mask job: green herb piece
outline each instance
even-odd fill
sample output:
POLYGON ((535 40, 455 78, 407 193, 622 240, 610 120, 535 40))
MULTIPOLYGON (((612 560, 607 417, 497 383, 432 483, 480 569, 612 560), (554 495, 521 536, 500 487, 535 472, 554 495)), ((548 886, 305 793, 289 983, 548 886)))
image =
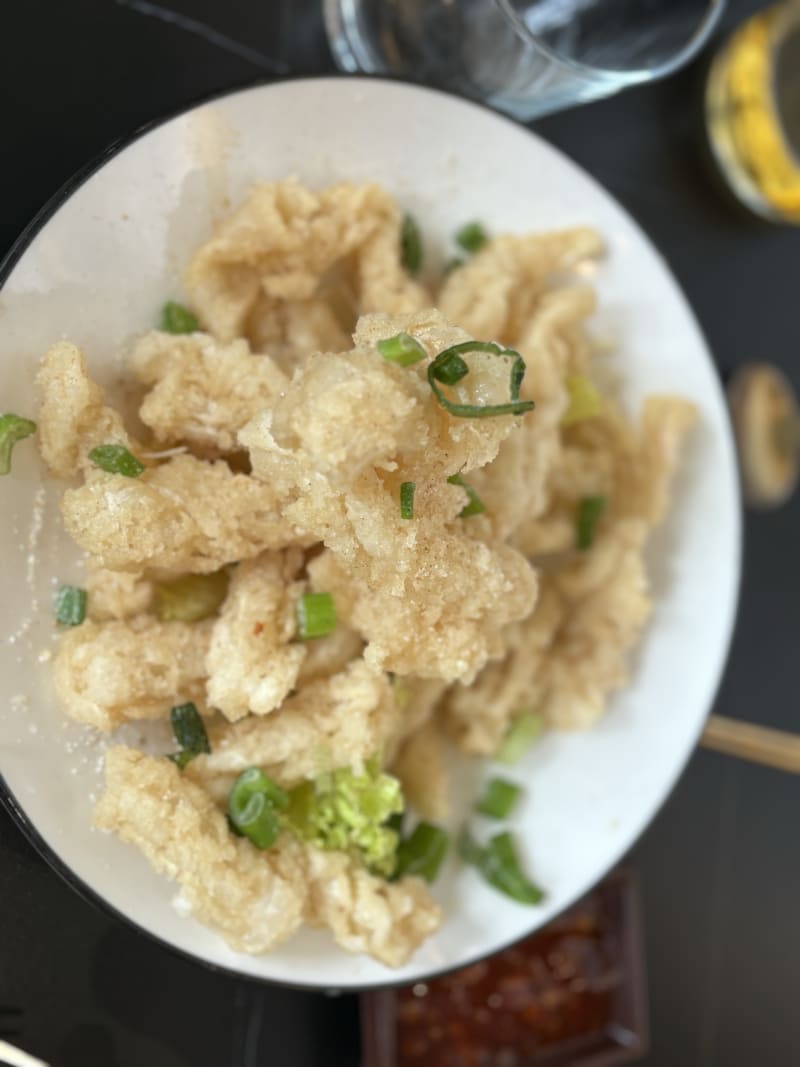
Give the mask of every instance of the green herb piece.
POLYGON ((206 575, 186 575, 176 579, 156 585, 155 596, 155 612, 160 621, 179 621, 188 623, 200 621, 216 614, 227 594, 230 573, 225 569, 206 575))
POLYGON ((510 814, 521 792, 521 788, 517 785, 504 779, 498 778, 492 778, 487 784, 484 794, 475 806, 477 811, 491 818, 504 819, 510 814))
POLYGON ((457 269, 463 266, 465 262, 465 258, 458 256, 454 256, 445 262, 443 269, 443 275, 445 276, 449 275, 452 271, 457 269))
POLYGON ((87 591, 81 588, 67 585, 59 588, 55 598, 55 616, 58 623, 67 626, 74 626, 79 625, 85 620, 87 601, 87 591))
POLYGON ((401 228, 401 258, 403 266, 410 274, 415 275, 419 270, 422 264, 424 254, 421 236, 417 223, 412 216, 405 214, 401 228))
POLYGON ((383 359, 397 364, 404 367, 412 365, 428 357, 427 352, 420 342, 407 333, 401 332, 394 336, 378 341, 376 346, 379 353, 383 359))
POLYGON ((180 752, 168 754, 167 758, 177 765, 180 770, 183 770, 186 766, 198 754, 189 750, 181 750, 180 752))
POLYGON ((534 712, 527 712, 518 716, 512 723, 503 741, 494 756, 495 760, 508 764, 517 763, 538 738, 544 728, 544 720, 542 716, 534 712))
POLYGON ((605 510, 607 502, 605 496, 592 496, 581 499, 578 506, 576 522, 576 547, 582 551, 588 550, 594 542, 598 523, 605 510))
POLYGON ((0 475, 5 475, 10 472, 12 453, 16 443, 33 434, 36 429, 36 423, 29 419, 21 417, 11 413, 0 415, 0 475))
POLYGON ((305 640, 327 636, 334 631, 336 624, 336 612, 333 597, 329 592, 305 594, 298 599, 297 606, 298 632, 301 639, 305 640))
POLYGON ((429 383, 439 404, 453 416, 464 418, 480 418, 523 414, 535 407, 533 401, 519 400, 520 387, 525 373, 525 363, 515 350, 503 348, 492 342, 466 341, 442 351, 428 366, 427 373, 429 383), (510 402, 500 404, 486 405, 453 402, 443 393, 438 383, 449 385, 454 384, 466 375, 460 371, 466 364, 461 355, 470 352, 480 352, 512 359, 509 383, 510 402))
POLYGON ((468 497, 468 502, 459 513, 459 517, 463 518, 482 513, 486 510, 484 504, 480 499, 476 491, 467 483, 463 479, 460 473, 456 473, 447 478, 448 484, 456 485, 464 489, 468 497))
POLYGON ((249 838, 254 845, 262 850, 268 849, 276 840, 281 830, 280 812, 288 807, 289 795, 257 767, 250 767, 239 775, 231 790, 228 801, 228 818, 237 832, 249 838))
POLYGON ((520 903, 531 905, 540 903, 544 897, 543 890, 530 881, 522 871, 510 833, 504 832, 496 835, 484 846, 479 845, 471 836, 467 828, 463 828, 458 842, 459 854, 464 861, 476 867, 486 881, 501 892, 520 903))
POLYGON ((198 331, 200 327, 197 317, 190 311, 178 303, 170 301, 163 306, 160 322, 160 330, 174 334, 185 334, 198 331))
POLYGON ((402 813, 404 806, 400 784, 396 778, 381 771, 376 761, 370 760, 361 775, 345 768, 318 777, 315 781, 303 783, 290 791, 286 818, 287 826, 300 838, 324 849, 345 851, 356 856, 374 873, 387 877, 391 875, 396 865, 398 834, 390 823, 392 816, 402 813))
POLYGON ((146 468, 125 446, 114 444, 96 446, 89 453, 89 459, 102 470, 108 473, 121 475, 131 478, 139 477, 146 468))
POLYGON ((190 702, 170 708, 170 717, 174 736, 180 747, 194 756, 211 751, 204 723, 194 703, 190 702))
POLYGON ((458 245, 468 253, 474 253, 480 250, 488 241, 488 235, 481 223, 476 221, 463 225, 455 234, 455 240, 458 245))
POLYGON ((593 384, 587 377, 580 375, 573 375, 566 379, 566 386, 568 397, 568 406, 561 420, 562 426, 567 427, 586 419, 599 416, 603 412, 604 404, 602 396, 593 384))
POLYGON ((415 486, 415 482, 403 482, 400 486, 400 515, 402 519, 409 520, 414 518, 414 506, 415 486))
POLYGON ((395 879, 407 875, 418 875, 431 884, 436 879, 449 846, 449 834, 441 828, 426 822, 420 822, 408 838, 401 841, 397 850, 397 863, 394 874, 395 879))

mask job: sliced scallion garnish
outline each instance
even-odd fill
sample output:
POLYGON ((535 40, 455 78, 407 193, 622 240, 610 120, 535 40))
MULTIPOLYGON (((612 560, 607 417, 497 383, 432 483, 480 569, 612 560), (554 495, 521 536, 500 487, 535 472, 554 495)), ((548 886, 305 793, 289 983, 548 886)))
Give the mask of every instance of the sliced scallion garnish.
POLYGON ((477 221, 473 221, 462 226, 455 234, 455 240, 458 245, 468 253, 474 253, 480 250, 488 241, 488 235, 481 223, 477 221))
POLYGON ((157 585, 155 596, 155 611, 158 618, 162 621, 196 622, 213 616, 225 600, 229 582, 229 575, 226 569, 206 575, 189 574, 157 585))
POLYGON ((419 271, 423 260, 423 246, 420 231, 414 218, 406 213, 403 220, 401 228, 401 256, 402 264, 409 273, 413 275, 419 271))
POLYGON ((510 833, 504 832, 493 836, 485 846, 478 844, 472 837, 468 829, 463 828, 458 843, 459 854, 464 861, 477 869, 488 883, 501 892, 520 903, 532 905, 540 903, 544 897, 543 890, 530 881, 522 871, 510 833))
POLYGON ((430 883, 435 880, 448 849, 449 843, 449 834, 441 828, 426 822, 420 822, 408 838, 401 841, 397 850, 397 862, 394 873, 395 878, 411 875, 420 876, 430 883))
POLYGON ((55 614, 57 622, 66 626, 74 626, 79 625, 85 620, 87 601, 87 591, 81 588, 68 585, 60 587, 55 598, 55 614))
POLYGON ((327 636, 334 631, 336 624, 336 612, 333 597, 329 592, 304 594, 297 602, 298 633, 301 639, 305 640, 327 636))
POLYGON ((542 716, 534 712, 526 712, 519 715, 512 723, 504 739, 494 757, 498 761, 508 764, 517 763, 536 740, 544 729, 544 720, 542 716))
POLYGON ((484 793, 476 805, 476 810, 482 814, 495 819, 504 819, 510 814, 521 792, 521 787, 502 778, 493 778, 487 783, 484 793))
POLYGON ((33 434, 36 429, 36 422, 9 412, 0 416, 0 475, 5 475, 10 472, 12 452, 16 443, 33 434))
POLYGON ((205 726, 196 706, 192 701, 171 708, 170 717, 174 736, 180 747, 180 751, 168 757, 182 770, 193 759, 198 755, 210 753, 211 750, 205 726))
POLYGON ((480 499, 476 491, 467 483, 464 480, 459 472, 448 477, 447 482, 460 487, 467 493, 468 501, 459 513, 459 517, 463 518, 483 513, 485 510, 485 505, 480 499))
POLYGON ((108 444, 94 447, 88 454, 90 460, 99 468, 108 473, 117 474, 132 478, 138 477, 144 472, 145 466, 124 446, 116 444, 108 444))
POLYGON ((414 482, 403 482, 400 486, 400 515, 402 519, 409 520, 414 517, 414 497, 416 487, 414 482))
POLYGON ((160 330, 174 334, 185 334, 195 332, 200 328, 198 319, 193 313, 178 303, 170 301, 163 306, 160 322, 160 330))
POLYGON ((286 809, 289 803, 288 794, 257 767, 250 767, 239 775, 230 792, 228 802, 228 815, 232 825, 238 833, 249 838, 260 850, 268 849, 277 839, 281 829, 278 812, 286 809))
POLYGON ((428 357, 424 347, 412 336, 405 332, 401 332, 394 336, 378 341, 376 346, 380 355, 387 361, 396 363, 401 366, 409 366, 428 357))
POLYGON ((576 520, 576 547, 582 551, 588 550, 594 542, 598 523, 606 507, 607 502, 605 496, 599 495, 582 498, 579 503, 576 520))
POLYGON ((427 374, 429 383, 439 404, 453 416, 463 418, 482 418, 506 415, 521 415, 535 408, 534 401, 519 400, 520 387, 525 373, 525 364, 518 352, 500 346, 492 342, 466 341, 444 350, 429 364, 427 374), (471 352, 478 352, 512 359, 509 382, 509 403, 484 405, 452 402, 441 390, 439 383, 450 385, 454 384, 466 375, 461 370, 467 366, 461 355, 471 352))

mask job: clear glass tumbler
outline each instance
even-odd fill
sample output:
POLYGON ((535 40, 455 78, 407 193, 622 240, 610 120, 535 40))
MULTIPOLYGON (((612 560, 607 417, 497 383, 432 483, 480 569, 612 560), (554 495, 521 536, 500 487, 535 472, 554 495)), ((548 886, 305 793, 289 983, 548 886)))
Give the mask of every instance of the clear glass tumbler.
POLYGON ((660 78, 678 69, 696 54, 714 28, 724 6, 724 0, 323 0, 327 34, 338 66, 345 71, 397 76, 445 88, 482 100, 523 120, 612 94, 628 86, 660 78))

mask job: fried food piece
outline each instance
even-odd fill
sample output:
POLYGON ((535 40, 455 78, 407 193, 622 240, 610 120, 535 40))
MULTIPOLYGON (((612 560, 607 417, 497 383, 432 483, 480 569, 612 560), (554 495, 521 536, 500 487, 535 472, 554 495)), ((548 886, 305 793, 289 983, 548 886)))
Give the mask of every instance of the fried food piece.
POLYGON ((265 853, 230 832, 225 818, 208 795, 185 776, 167 759, 149 756, 127 747, 114 747, 105 754, 105 792, 95 809, 94 824, 139 847, 155 870, 180 883, 180 903, 198 920, 218 931, 235 950, 256 954, 266 952, 290 938, 302 923, 309 893, 303 846, 285 834, 265 853))
POLYGON ((96 558, 90 557, 87 563, 86 590, 88 595, 87 602, 87 615, 92 621, 103 622, 115 619, 121 620, 148 612, 153 602, 155 591, 154 585, 140 572, 115 571, 105 568, 96 558))
POLYGON ((98 558, 104 567, 121 570, 140 570, 145 567, 164 576, 213 572, 232 562, 252 558, 266 549, 280 549, 295 541, 304 541, 279 514, 275 493, 261 481, 232 471, 224 461, 207 462, 188 455, 179 455, 133 479, 121 475, 99 474, 80 488, 65 491, 61 504, 65 527, 80 547, 98 558))
POLYGON ((257 412, 269 406, 273 398, 286 388, 288 379, 268 355, 253 355, 247 342, 240 339, 226 345, 220 344, 207 334, 176 335, 152 330, 137 341, 127 362, 137 380, 150 388, 143 400, 139 412, 142 422, 152 430, 156 441, 162 444, 186 443, 197 452, 229 453, 236 450, 236 434, 257 412))
POLYGON ((133 448, 118 412, 106 405, 104 391, 89 375, 84 355, 78 347, 68 342, 58 342, 47 351, 37 374, 36 381, 41 393, 38 421, 38 441, 43 460, 52 473, 61 478, 72 477, 81 471, 95 469, 87 455, 94 447, 104 444, 117 444, 133 448))
POLYGON ((284 554, 266 553, 252 560, 241 563, 234 571, 226 599, 218 617, 214 622, 206 661, 208 701, 233 723, 251 712, 263 716, 278 707, 295 686, 307 647, 304 643, 292 640, 296 633, 296 603, 305 585, 295 579, 303 564, 303 555, 298 549, 284 554))
POLYGON ((523 335, 535 307, 548 285, 583 261, 596 258, 602 252, 602 242, 596 230, 584 227, 522 236, 510 235, 495 237, 458 269, 449 273, 438 296, 437 305, 446 318, 457 323, 476 337, 513 345, 523 335))
POLYGON ((327 272, 343 259, 356 259, 357 266, 353 277, 355 314, 388 306, 412 311, 430 304, 430 296, 403 272, 400 263, 400 213, 391 196, 377 185, 336 184, 317 194, 290 180, 256 186, 242 205, 195 254, 186 273, 186 287, 210 332, 225 342, 246 335, 250 316, 259 314, 259 301, 267 299, 267 315, 275 304, 286 304, 313 299, 327 272), (358 267, 360 255, 365 261, 358 267))
POLYGON ((155 870, 177 881, 181 888, 179 904, 195 918, 219 932, 233 949, 254 954, 265 953, 288 939, 303 922, 330 928, 337 942, 350 951, 365 952, 389 966, 400 966, 441 922, 441 913, 420 880, 408 877, 392 884, 372 875, 343 853, 324 851, 302 844, 285 832, 269 850, 259 851, 247 839, 235 837, 212 799, 167 759, 151 757, 127 747, 110 748, 105 757, 106 790, 95 809, 95 825, 140 848, 155 870))
POLYGON ((448 777, 445 764, 443 738, 437 722, 430 720, 410 735, 391 764, 391 773, 400 779, 406 803, 424 818, 434 820, 444 818, 449 814, 448 777))
POLYGON ((205 708, 205 658, 210 636, 210 625, 206 623, 159 622, 151 616, 143 615, 125 621, 115 620, 103 623, 88 621, 63 633, 54 659, 54 681, 59 700, 68 716, 107 732, 127 720, 163 718, 175 704, 193 700, 201 711, 205 708))
MULTIPOLYGON (((518 420, 511 416, 476 420, 453 418, 436 402, 419 366, 402 368, 381 359, 374 348, 377 339, 408 331, 433 353, 465 339, 462 331, 449 327, 435 311, 396 318, 374 315, 360 321, 352 353, 312 357, 296 374, 285 397, 243 429, 239 439, 249 449, 255 475, 265 480, 285 501, 283 513, 289 522, 324 542, 330 550, 309 563, 314 589, 333 593, 339 615, 367 639, 366 660, 379 669, 448 680, 471 678, 490 656, 501 654, 497 636, 502 626, 529 613, 535 598, 536 576, 522 556, 508 546, 486 544, 472 537, 459 514, 465 503, 464 489, 446 482, 449 476, 489 463, 518 420), (398 504, 399 483, 405 479, 416 483, 415 521, 402 520, 398 504)), ((508 399, 509 364, 497 356, 479 361, 467 379, 485 404, 508 399)))
POLYGON ((220 775, 234 775, 251 766, 259 766, 280 785, 291 786, 300 781, 340 767, 361 768, 396 731, 398 715, 391 686, 386 674, 374 672, 362 660, 356 660, 340 674, 309 683, 285 700, 278 712, 265 716, 250 716, 234 724, 211 724, 209 728, 212 753, 193 760, 187 771, 196 781, 209 781, 220 775))
POLYGON ((365 953, 390 967, 397 967, 407 962, 417 947, 441 926, 442 912, 430 895, 423 881, 414 877, 406 877, 392 883, 372 875, 343 853, 310 848, 307 852, 310 883, 310 896, 307 920, 310 925, 330 927, 337 944, 352 952, 365 953))

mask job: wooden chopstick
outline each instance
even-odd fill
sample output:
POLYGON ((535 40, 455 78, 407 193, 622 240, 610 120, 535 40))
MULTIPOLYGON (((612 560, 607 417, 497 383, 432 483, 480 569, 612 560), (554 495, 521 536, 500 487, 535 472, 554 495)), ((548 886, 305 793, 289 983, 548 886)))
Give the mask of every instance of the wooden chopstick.
POLYGON ((710 715, 701 739, 701 744, 706 748, 792 773, 800 773, 800 735, 776 729, 730 719, 719 715, 710 715))

